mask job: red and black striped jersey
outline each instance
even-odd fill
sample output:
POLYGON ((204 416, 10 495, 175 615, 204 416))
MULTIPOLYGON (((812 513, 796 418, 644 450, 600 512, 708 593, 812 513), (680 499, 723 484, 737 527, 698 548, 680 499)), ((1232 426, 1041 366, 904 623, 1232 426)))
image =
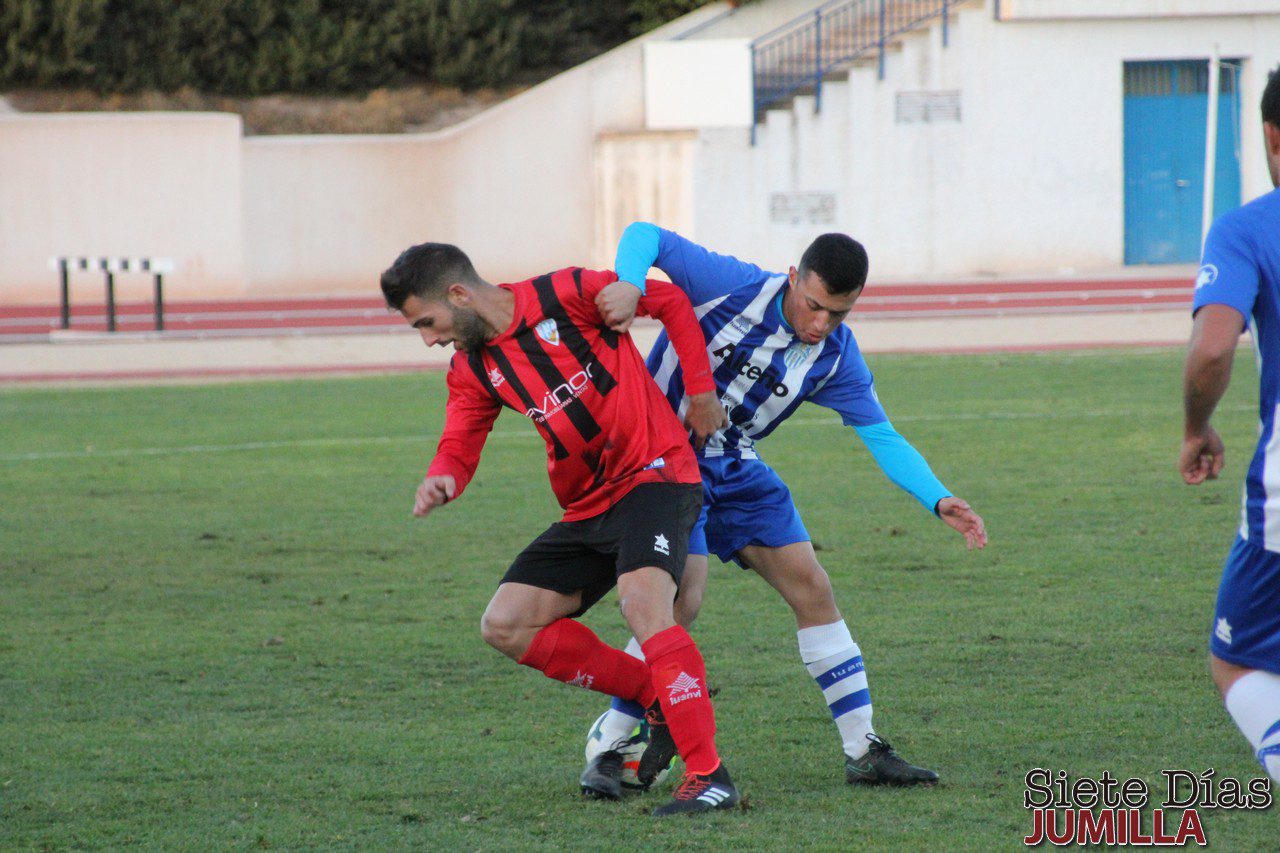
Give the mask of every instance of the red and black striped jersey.
MULTIPOLYGON (((614 272, 569 268, 520 283, 499 285, 515 295, 514 318, 510 326, 480 349, 455 353, 447 375, 448 395, 445 427, 427 475, 452 475, 456 481, 455 500, 471 480, 487 436, 503 405, 530 418, 546 441, 549 477, 567 522, 601 514, 641 482, 699 483, 700 474, 685 428, 650 375, 629 334, 618 334, 605 326, 593 300, 602 289, 616 279, 614 272)), ((686 387, 691 395, 715 390, 704 338, 686 294, 674 285, 653 280, 639 303, 637 313, 661 320, 684 369, 686 387)))

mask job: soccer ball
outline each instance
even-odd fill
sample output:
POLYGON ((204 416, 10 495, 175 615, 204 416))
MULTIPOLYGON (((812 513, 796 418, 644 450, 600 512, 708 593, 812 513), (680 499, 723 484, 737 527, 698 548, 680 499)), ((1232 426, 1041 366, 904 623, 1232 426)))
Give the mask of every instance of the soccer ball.
MULTIPOLYGON (((641 791, 645 789, 638 779, 637 773, 641 756, 649 743, 649 727, 646 721, 641 721, 623 741, 610 744, 604 743, 601 737, 600 725, 606 715, 602 715, 593 724, 589 733, 586 749, 586 757, 589 761, 602 752, 612 747, 617 749, 624 756, 620 779, 623 788, 635 791, 641 791)), ((673 759, 670 766, 659 772, 652 785, 657 786, 667 779, 672 768, 678 759, 673 759)))

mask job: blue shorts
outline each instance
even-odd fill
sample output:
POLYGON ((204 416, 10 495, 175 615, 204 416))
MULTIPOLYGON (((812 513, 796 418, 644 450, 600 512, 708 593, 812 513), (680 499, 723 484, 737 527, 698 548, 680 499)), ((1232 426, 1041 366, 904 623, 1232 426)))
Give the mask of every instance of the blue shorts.
POLYGON ((1211 632, 1210 650, 1216 657, 1239 666, 1280 674, 1280 554, 1268 551, 1237 537, 1224 566, 1211 632))
POLYGON ((746 545, 777 547, 811 540, 791 499, 790 490, 769 466, 759 460, 744 460, 732 457, 699 458, 703 487, 703 504, 701 514, 690 536, 689 553, 705 555, 712 552, 723 562, 737 561, 735 554, 746 545))

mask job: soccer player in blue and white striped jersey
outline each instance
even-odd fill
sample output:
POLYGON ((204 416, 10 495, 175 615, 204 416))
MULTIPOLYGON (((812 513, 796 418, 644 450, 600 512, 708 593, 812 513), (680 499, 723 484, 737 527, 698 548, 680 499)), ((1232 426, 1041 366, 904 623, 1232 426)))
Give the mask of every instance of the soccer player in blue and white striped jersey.
POLYGON ((1246 323, 1251 331, 1260 374, 1259 441, 1246 473, 1241 525, 1223 570, 1210 638, 1210 671, 1228 710, 1270 778, 1280 782, 1280 422, 1280 260, 1280 66, 1272 72, 1262 98, 1264 138, 1271 179, 1277 189, 1219 218, 1209 232, 1196 282, 1193 327, 1184 374, 1184 438, 1178 464, 1184 481, 1195 486, 1219 475, 1224 463, 1224 442, 1210 424, 1211 415, 1228 386, 1236 344, 1246 323))
MULTIPOLYGON (((843 744, 847 780, 852 783, 906 785, 936 782, 937 773, 907 763, 873 730, 871 701, 862 655, 838 609, 829 579, 819 562, 785 483, 760 458, 756 445, 807 401, 832 409, 858 434, 888 477, 963 536, 971 549, 986 545, 983 519, 939 482, 922 456, 894 429, 876 395, 872 375, 845 320, 864 287, 869 265, 864 247, 845 234, 820 235, 788 273, 773 273, 729 256, 715 254, 673 232, 645 223, 632 223, 619 243, 616 266, 619 279, 596 298, 603 317, 617 330, 629 324, 650 266, 656 266, 688 293, 706 339, 718 393, 730 422, 698 452, 704 487, 702 517, 693 532, 677 610, 685 625, 696 616, 706 581, 708 552, 753 570, 780 593, 796 614, 800 658, 824 695, 843 744)), ((584 794, 615 796, 618 757, 613 745, 627 738, 643 710, 620 700, 597 723, 588 742, 588 766, 582 778, 584 794)), ((677 413, 688 407, 681 368, 664 332, 648 357, 648 367, 677 413)))

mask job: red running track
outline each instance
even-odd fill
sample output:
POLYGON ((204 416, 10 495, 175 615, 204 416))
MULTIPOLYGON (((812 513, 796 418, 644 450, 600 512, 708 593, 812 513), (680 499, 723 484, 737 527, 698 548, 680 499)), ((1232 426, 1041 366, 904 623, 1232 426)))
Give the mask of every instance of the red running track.
MULTIPOLYGON (((936 284, 871 284, 855 308, 862 318, 963 317, 1083 313, 1111 311, 1184 310, 1190 306, 1193 287, 1190 279, 1120 279, 1086 281, 1072 280, 979 282, 936 284)), ((171 302, 165 308, 165 333, 176 337, 237 335, 376 332, 403 329, 403 321, 377 298, 347 297, 301 297, 285 299, 171 302)), ((0 306, 0 341, 45 337, 61 328, 58 305, 0 306)), ((150 303, 129 302, 117 306, 117 330, 124 332, 147 332, 154 329, 154 309, 150 303)), ((73 305, 70 328, 74 331, 103 332, 107 329, 104 304, 73 305)))

